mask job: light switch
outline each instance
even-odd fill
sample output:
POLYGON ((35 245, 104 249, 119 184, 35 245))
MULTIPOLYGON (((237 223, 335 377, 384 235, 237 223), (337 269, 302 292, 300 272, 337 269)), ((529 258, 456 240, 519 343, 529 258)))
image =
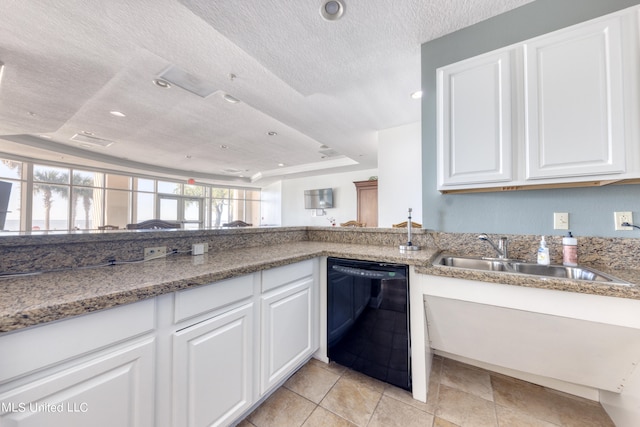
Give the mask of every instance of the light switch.
POLYGON ((554 213, 554 229, 568 230, 569 228, 569 214, 567 213, 554 213))

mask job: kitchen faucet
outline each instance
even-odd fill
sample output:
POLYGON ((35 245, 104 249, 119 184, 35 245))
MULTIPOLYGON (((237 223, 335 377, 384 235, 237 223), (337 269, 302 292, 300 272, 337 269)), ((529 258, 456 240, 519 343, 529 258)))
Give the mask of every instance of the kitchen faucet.
POLYGON ((498 258, 503 259, 508 258, 508 244, 507 237, 502 237, 501 236, 497 246, 486 234, 482 234, 478 236, 478 239, 488 242, 498 254, 498 258))

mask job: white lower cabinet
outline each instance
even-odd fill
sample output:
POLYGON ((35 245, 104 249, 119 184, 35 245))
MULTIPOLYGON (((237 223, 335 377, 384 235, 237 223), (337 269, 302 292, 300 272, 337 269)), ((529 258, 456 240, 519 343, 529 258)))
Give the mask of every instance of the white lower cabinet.
POLYGON ((216 316, 175 333, 173 338, 174 344, 174 369, 173 373, 174 391, 174 426, 222 426, 227 425, 252 405, 253 358, 253 323, 254 307, 253 303, 247 303, 228 312, 216 316))
POLYGON ((261 361, 261 394, 265 393, 292 372, 301 362, 315 351, 313 329, 316 322, 313 321, 312 290, 313 279, 309 277, 293 285, 274 290, 263 295, 261 301, 261 348, 262 352, 261 361))
POLYGON ((41 426, 196 427, 233 425, 263 397, 281 383, 318 349, 319 259, 312 259, 110 309, 0 335, 0 426, 41 426))
POLYGON ((155 348, 153 338, 147 338, 75 363, 66 369, 43 376, 38 373, 24 379, 22 384, 0 395, 0 425, 21 427, 34 426, 60 427, 81 426, 109 427, 114 426, 154 426, 154 368, 153 361, 155 348))

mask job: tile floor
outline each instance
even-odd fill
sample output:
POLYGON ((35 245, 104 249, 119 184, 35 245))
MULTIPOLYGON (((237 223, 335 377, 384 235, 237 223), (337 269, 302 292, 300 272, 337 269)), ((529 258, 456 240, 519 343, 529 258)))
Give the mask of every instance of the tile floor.
POLYGON ((238 427, 283 427, 292 426, 319 427, 342 426, 461 427, 504 426, 523 427, 551 427, 556 426, 603 427, 615 426, 600 405, 594 402, 436 356, 434 360, 427 403, 414 400, 409 393, 333 363, 328 365, 313 359, 303 367, 259 407, 240 423, 238 427))

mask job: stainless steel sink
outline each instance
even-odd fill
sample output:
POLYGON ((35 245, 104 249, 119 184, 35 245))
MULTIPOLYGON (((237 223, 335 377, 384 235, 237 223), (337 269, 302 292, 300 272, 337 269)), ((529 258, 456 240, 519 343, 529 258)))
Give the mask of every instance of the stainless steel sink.
POLYGON ((518 273, 552 277, 605 282, 615 282, 620 280, 601 272, 583 267, 573 267, 561 265, 541 265, 529 263, 514 263, 509 266, 518 273))
POLYGON ((505 272, 538 276, 602 282, 623 285, 629 285, 629 283, 617 278, 590 268, 580 266, 574 267, 559 265, 542 265, 524 262, 520 260, 473 257, 468 257, 440 254, 433 262, 434 265, 468 269, 482 271, 488 271, 505 272))
POLYGON ((452 267, 480 270, 489 271, 504 271, 506 267, 504 262, 494 259, 489 259, 469 257, 447 256, 441 256, 437 264, 452 267))

